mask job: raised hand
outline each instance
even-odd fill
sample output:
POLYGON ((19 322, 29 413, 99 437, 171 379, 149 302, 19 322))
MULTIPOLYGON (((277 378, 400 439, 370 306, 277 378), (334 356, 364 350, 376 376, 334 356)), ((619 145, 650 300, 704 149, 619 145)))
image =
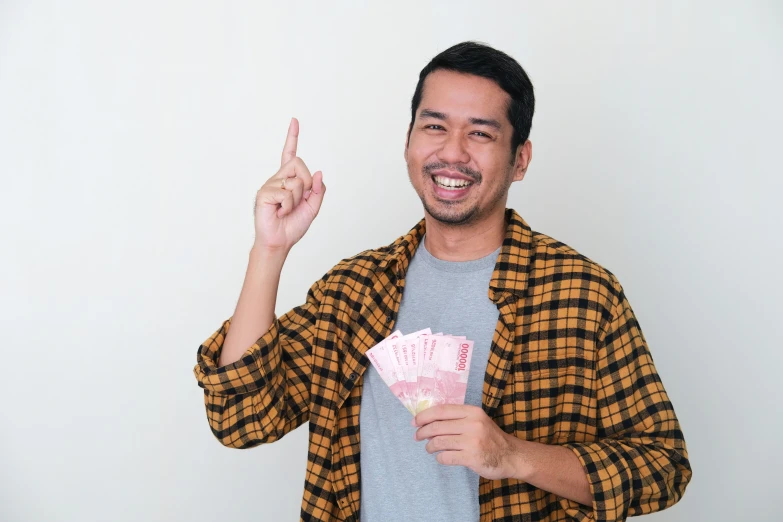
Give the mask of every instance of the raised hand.
POLYGON ((299 124, 297 119, 292 117, 281 158, 281 168, 257 191, 254 210, 255 226, 256 234, 254 248, 287 251, 302 238, 317 215, 321 206, 326 188, 323 182, 321 170, 311 175, 305 163, 296 155, 298 142, 299 124))

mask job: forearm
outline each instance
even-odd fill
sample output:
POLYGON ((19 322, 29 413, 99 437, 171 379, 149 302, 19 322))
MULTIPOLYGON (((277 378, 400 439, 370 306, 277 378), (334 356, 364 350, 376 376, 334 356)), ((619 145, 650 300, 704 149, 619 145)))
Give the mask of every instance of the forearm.
POLYGON ((557 445, 550 445, 519 439, 511 435, 513 451, 511 461, 511 478, 522 480, 538 488, 587 506, 592 507, 593 500, 588 481, 586 472, 578 458, 570 449, 557 445))
POLYGON ((275 318, 275 306, 281 271, 288 252, 263 250, 253 247, 250 252, 248 265, 244 282, 237 305, 217 364, 221 367, 235 362, 270 328, 275 318))

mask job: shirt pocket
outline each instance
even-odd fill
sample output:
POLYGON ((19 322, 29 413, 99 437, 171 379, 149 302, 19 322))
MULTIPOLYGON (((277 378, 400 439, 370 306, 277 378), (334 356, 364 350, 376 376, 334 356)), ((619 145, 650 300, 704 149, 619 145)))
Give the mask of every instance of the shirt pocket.
POLYGON ((528 351, 513 364, 514 422, 516 435, 523 439, 549 444, 561 444, 566 442, 588 440, 595 432, 595 395, 593 391, 594 366, 592 352, 581 347, 572 346, 553 350, 540 350, 528 351))

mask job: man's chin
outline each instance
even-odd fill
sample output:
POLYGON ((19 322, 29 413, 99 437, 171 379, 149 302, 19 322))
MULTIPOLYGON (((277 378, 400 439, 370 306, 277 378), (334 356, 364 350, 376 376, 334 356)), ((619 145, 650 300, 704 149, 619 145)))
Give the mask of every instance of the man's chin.
POLYGON ((434 219, 440 223, 447 225, 462 225, 471 222, 475 215, 476 211, 475 207, 468 207, 462 202, 452 202, 439 200, 430 206, 426 201, 422 200, 425 211, 434 219))

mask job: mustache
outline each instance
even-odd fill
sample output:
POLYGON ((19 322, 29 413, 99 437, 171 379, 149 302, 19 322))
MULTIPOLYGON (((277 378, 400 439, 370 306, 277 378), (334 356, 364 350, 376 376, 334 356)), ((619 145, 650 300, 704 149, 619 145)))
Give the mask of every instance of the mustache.
POLYGON ((453 166, 439 162, 435 162, 423 165, 423 172, 428 175, 433 175, 433 171, 444 169, 459 172, 471 178, 476 182, 480 182, 482 177, 480 172, 469 168, 465 166, 453 166))

